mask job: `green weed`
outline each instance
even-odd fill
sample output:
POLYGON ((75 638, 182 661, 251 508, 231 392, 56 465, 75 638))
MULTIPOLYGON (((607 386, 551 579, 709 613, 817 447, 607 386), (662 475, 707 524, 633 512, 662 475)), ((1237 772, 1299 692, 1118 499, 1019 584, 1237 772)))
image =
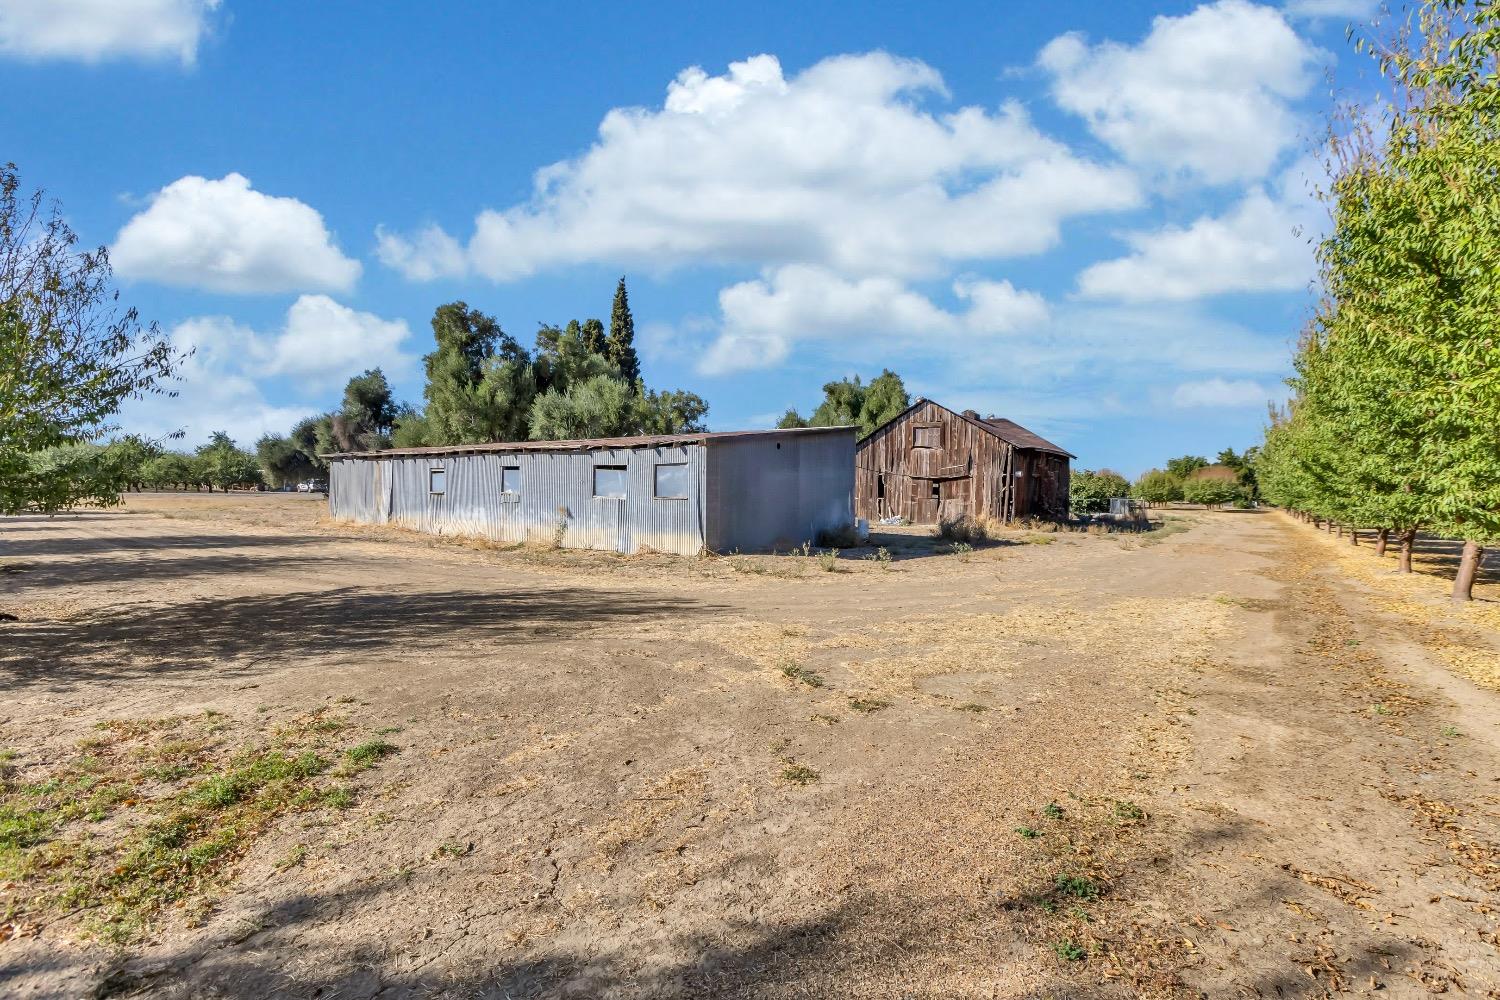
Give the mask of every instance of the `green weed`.
POLYGON ((793 681, 799 682, 813 688, 822 688, 825 683, 824 679, 819 675, 794 662, 786 662, 780 668, 781 675, 793 681))
POLYGON ((868 714, 881 710, 890 706, 890 701, 874 698, 862 698, 854 697, 849 700, 850 706, 853 710, 868 714))
POLYGON ((805 786, 819 781, 821 776, 816 770, 801 764, 789 763, 782 770, 780 774, 782 780, 796 785, 805 786))

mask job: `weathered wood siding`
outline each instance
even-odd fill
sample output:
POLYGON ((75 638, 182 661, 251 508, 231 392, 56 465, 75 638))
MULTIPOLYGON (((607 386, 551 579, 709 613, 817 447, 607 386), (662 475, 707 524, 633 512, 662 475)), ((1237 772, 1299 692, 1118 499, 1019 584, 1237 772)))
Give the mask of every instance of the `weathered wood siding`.
POLYGON ((925 400, 860 442, 856 451, 855 515, 873 522, 897 515, 919 525, 970 514, 1008 520, 1027 517, 1062 517, 1067 515, 1068 460, 1063 456, 1016 446, 937 403, 925 400))

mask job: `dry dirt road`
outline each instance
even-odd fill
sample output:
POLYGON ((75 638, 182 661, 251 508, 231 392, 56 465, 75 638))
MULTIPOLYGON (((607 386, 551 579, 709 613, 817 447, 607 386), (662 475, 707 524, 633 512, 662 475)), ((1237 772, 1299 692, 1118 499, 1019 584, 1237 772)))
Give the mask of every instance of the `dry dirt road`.
POLYGON ((1151 537, 1025 534, 969 553, 943 551, 913 534, 883 538, 896 559, 760 557, 694 560, 495 548, 328 524, 307 497, 145 498, 118 512, 1 521, 0 650, 0 994, 20 997, 106 995, 277 997, 1292 997, 1352 994, 1500 996, 1500 694, 1474 683, 1497 677, 1497 586, 1464 613, 1441 610, 1439 583, 1418 580, 1393 599, 1366 559, 1275 513, 1187 513, 1151 537))

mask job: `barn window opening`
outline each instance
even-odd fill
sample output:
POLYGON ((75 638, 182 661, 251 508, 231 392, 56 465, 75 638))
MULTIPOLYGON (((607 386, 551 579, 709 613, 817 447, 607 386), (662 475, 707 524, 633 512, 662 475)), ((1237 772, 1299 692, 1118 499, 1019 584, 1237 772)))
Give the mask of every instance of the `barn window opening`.
POLYGON ((626 466, 594 466, 593 494, 594 498, 624 499, 626 495, 626 466))
POLYGON ((941 426, 917 426, 913 428, 913 448, 941 449, 941 426))
POLYGON ((885 499, 885 475, 882 473, 877 475, 877 499, 881 500, 885 499))
POLYGON ((655 466, 654 475, 654 494, 656 499, 688 499, 689 482, 688 465, 684 463, 662 463, 655 466))
POLYGON ((446 471, 441 468, 434 468, 429 470, 429 493, 433 495, 444 495, 446 491, 446 471))
POLYGON ((515 497, 520 494, 522 481, 520 467, 501 467, 501 493, 515 497))

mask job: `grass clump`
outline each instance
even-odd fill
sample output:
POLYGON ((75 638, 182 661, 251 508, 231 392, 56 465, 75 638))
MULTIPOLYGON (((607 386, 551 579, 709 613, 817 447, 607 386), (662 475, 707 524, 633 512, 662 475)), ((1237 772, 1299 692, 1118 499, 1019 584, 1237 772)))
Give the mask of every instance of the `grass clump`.
POLYGON ((1024 839, 1035 839, 1040 838, 1043 834, 1039 831, 1031 827, 1023 825, 1015 828, 1014 832, 1024 839))
POLYGON ((817 557, 818 562, 821 569, 826 572, 838 572, 840 569, 838 562, 839 552, 839 548, 831 548, 819 553, 817 557))
POLYGON ((1057 874, 1054 879, 1055 889, 1062 895, 1085 901, 1091 901, 1097 899, 1100 893, 1099 884, 1087 877, 1064 874, 1057 874))
POLYGON ((988 711, 988 707, 982 704, 974 702, 967 702, 956 706, 956 710, 973 713, 982 713, 988 711))
POLYGON ((781 675, 787 678, 814 688, 820 688, 824 686, 825 682, 821 676, 794 662, 786 662, 780 668, 781 675))
POLYGON ((966 514, 956 518, 943 518, 934 530, 934 536, 949 542, 955 542, 971 545, 996 540, 1003 531, 1003 524, 995 518, 983 515, 978 516, 966 514))
POLYGON ((867 714, 873 713, 888 707, 892 704, 886 700, 875 698, 866 698, 852 697, 849 702, 851 709, 867 714))
POLYGON ((1042 815, 1048 819, 1055 820, 1059 820, 1063 818, 1064 814, 1064 809, 1057 802, 1050 802, 1040 810, 1042 815))
POLYGON ((783 780, 789 783, 804 786, 820 781, 821 775, 817 771, 805 765, 794 763, 788 763, 782 770, 780 775, 783 780))
POLYGON ((1141 807, 1131 801, 1114 801, 1114 812, 1116 819, 1126 822, 1137 822, 1145 819, 1145 812, 1141 807))
POLYGON ((871 553, 865 556, 866 560, 876 563, 883 570, 888 569, 893 561, 892 555, 888 549, 882 546, 877 548, 871 553))
POLYGON ((344 756, 344 768, 347 773, 356 773, 374 766, 381 759, 400 750, 397 746, 382 740, 370 740, 346 750, 344 756))
POLYGON ((1070 938, 1062 938, 1052 942, 1052 949, 1059 959, 1070 962, 1083 961, 1087 956, 1087 951, 1082 945, 1070 938))

